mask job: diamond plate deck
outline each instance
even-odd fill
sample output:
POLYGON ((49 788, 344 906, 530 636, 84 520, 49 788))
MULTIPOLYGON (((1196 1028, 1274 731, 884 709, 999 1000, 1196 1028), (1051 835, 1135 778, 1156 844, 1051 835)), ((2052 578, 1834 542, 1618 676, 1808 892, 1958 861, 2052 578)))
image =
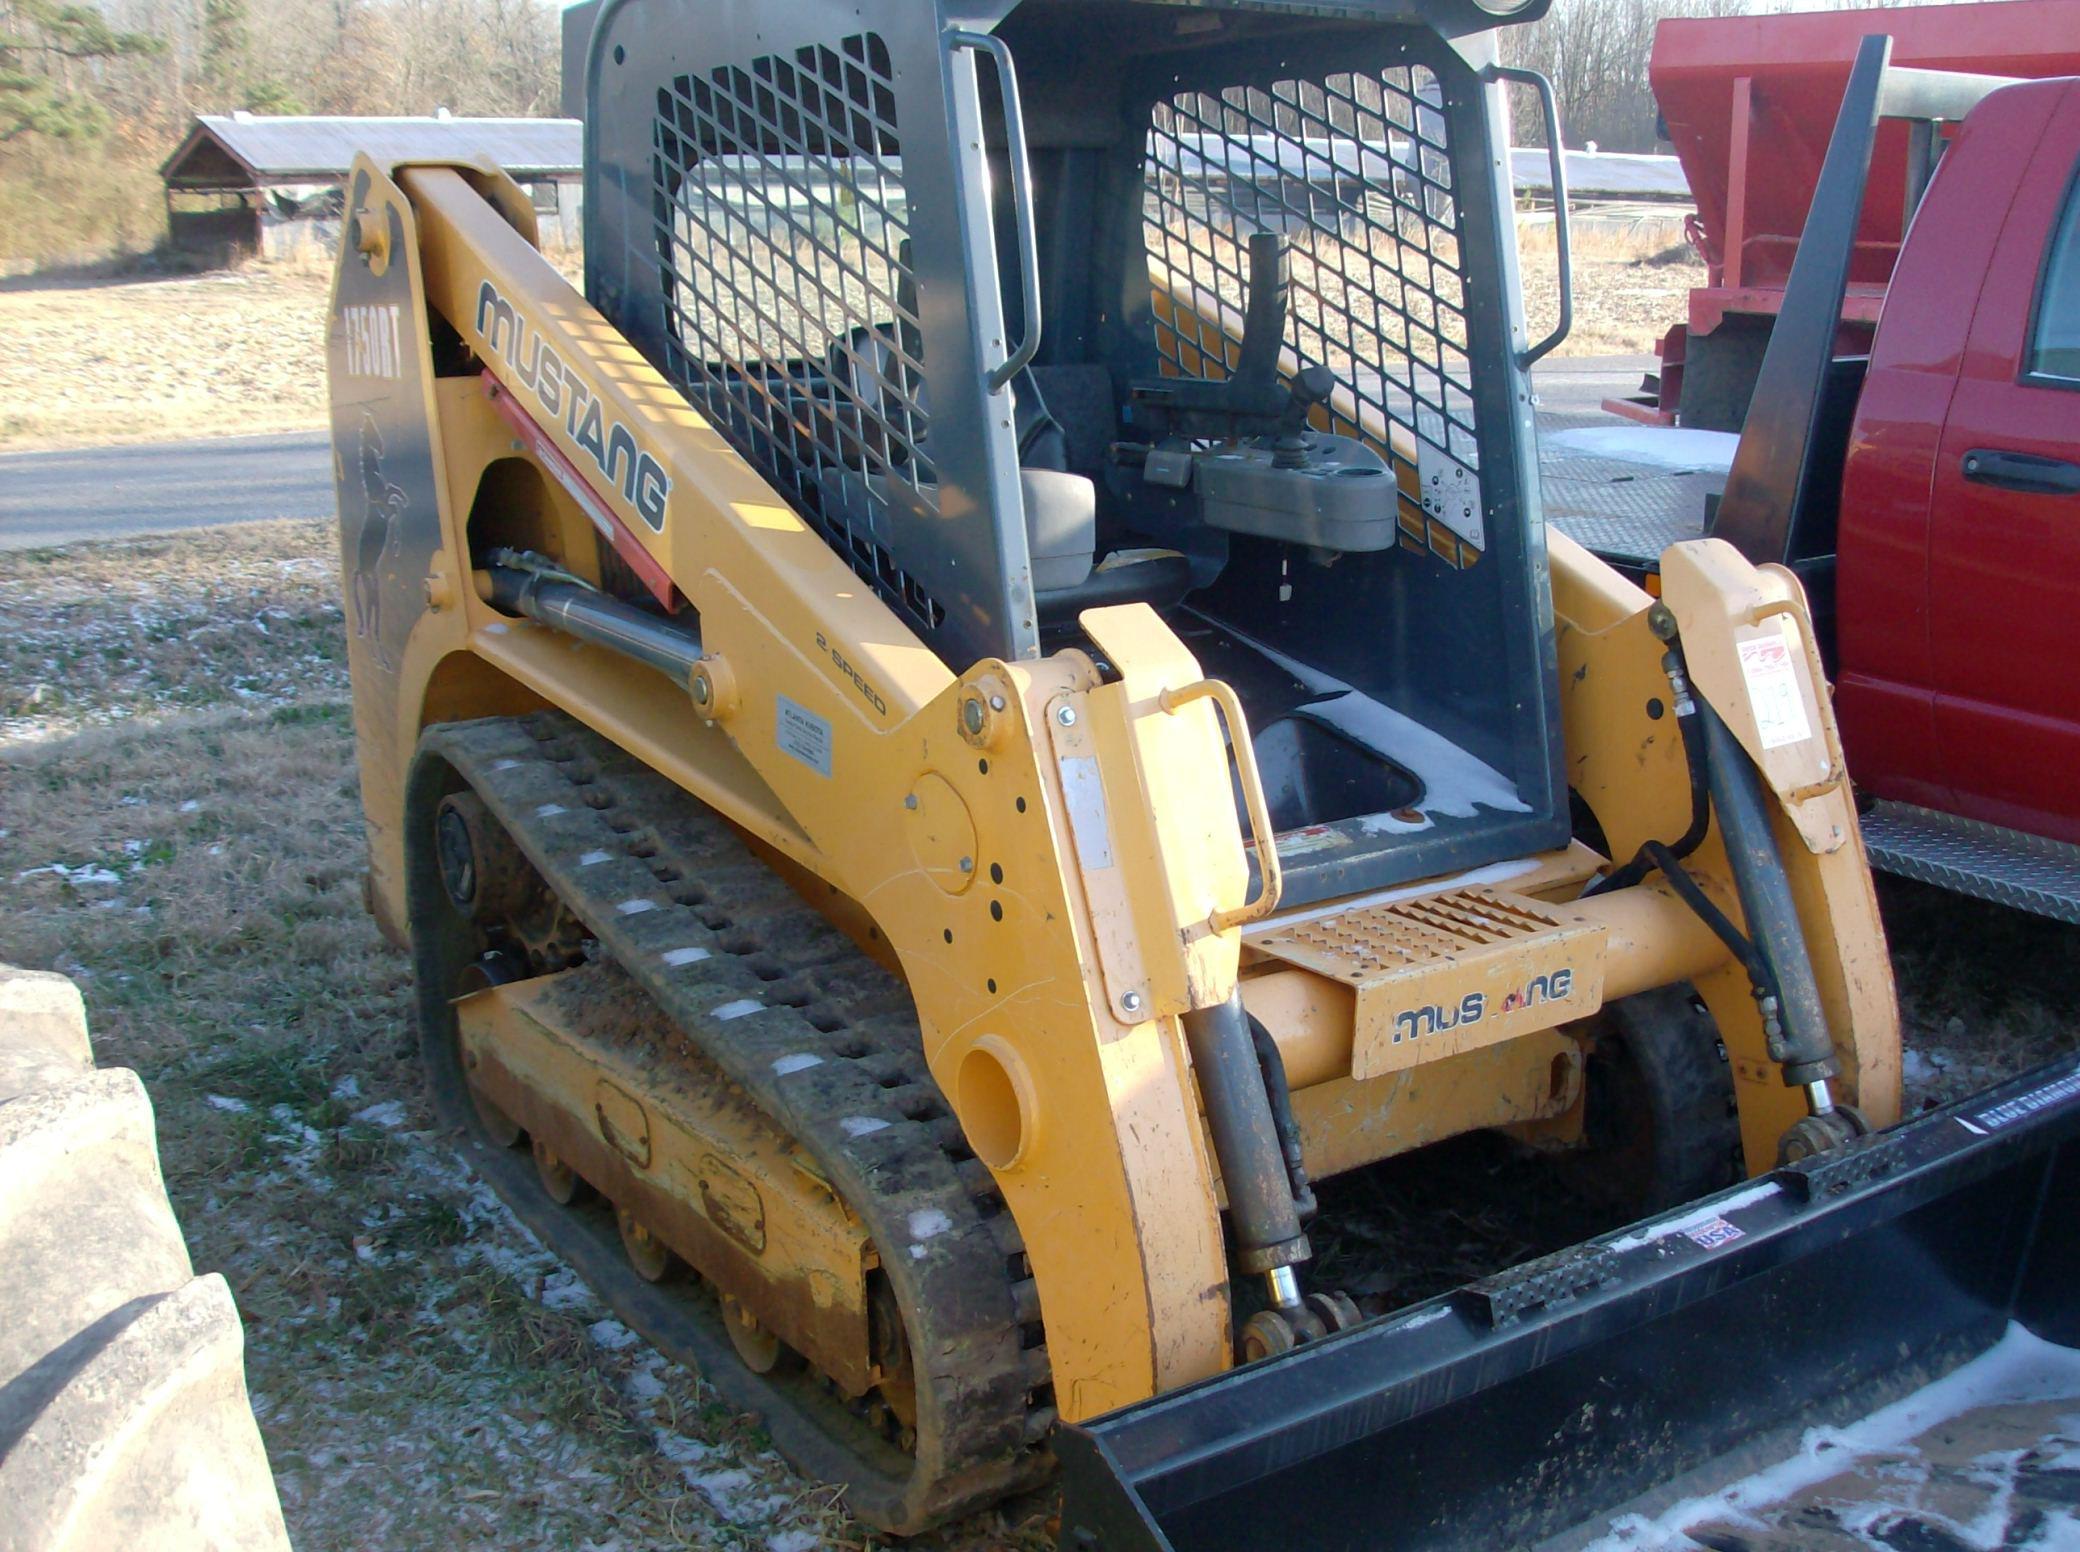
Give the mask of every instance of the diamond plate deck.
MULTIPOLYGON (((1543 506, 1546 521, 1588 549, 1620 565, 1644 568, 1655 564, 1669 544, 1704 536, 1706 497, 1724 490, 1724 473, 1683 472, 1629 460, 1583 454, 1547 446, 1541 438, 1540 463, 1543 506)), ((1541 433, 1554 428, 1541 416, 1541 433)))
POLYGON ((1352 988, 1356 997, 1352 1077, 1362 1079, 1427 1062, 1584 1016, 1602 1004, 1604 929, 1520 896, 1475 886, 1301 921, 1253 939, 1251 946, 1352 988))
POLYGON ((2068 923, 2080 924, 2080 847, 1910 805, 1880 801, 1862 820, 1862 831, 1873 865, 1884 871, 2068 923))

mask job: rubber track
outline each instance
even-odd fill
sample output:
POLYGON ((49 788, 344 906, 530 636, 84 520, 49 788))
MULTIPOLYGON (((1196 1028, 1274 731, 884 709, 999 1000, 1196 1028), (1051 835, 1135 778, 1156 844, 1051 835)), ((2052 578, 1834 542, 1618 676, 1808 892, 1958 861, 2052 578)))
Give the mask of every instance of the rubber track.
MULTIPOLYGON (((553 890, 586 925, 605 953, 655 1000, 683 1039, 742 1088, 811 1155, 867 1229, 904 1312, 919 1391, 914 1469, 889 1471, 890 1448, 859 1418, 855 1468, 844 1473, 854 1512, 894 1530, 914 1531, 1041 1480, 1052 1464, 1041 1445, 1054 1416, 1035 1287, 1013 1221, 926 1070, 915 1012, 904 988, 743 846, 727 824, 668 780, 561 714, 545 713, 432 728, 421 749, 451 766, 505 826, 553 890)), ((828 1449, 788 1449, 809 1430, 832 1434, 830 1397, 799 1397, 731 1362, 700 1365, 712 1384, 764 1414, 777 1442, 807 1468, 832 1475, 828 1449)), ((659 1292, 624 1267, 602 1295, 641 1308, 659 1292)), ((597 1257, 581 1270, 598 1283, 597 1257)))
POLYGON ((151 1104, 135 1072, 94 1069, 79 992, 66 978, 0 967, 0 1374, 0 1552, 89 1552, 132 1547, 212 1547, 228 1552, 286 1552, 288 1537, 244 1383, 242 1331, 229 1289, 221 1275, 196 1276, 161 1178, 151 1104))

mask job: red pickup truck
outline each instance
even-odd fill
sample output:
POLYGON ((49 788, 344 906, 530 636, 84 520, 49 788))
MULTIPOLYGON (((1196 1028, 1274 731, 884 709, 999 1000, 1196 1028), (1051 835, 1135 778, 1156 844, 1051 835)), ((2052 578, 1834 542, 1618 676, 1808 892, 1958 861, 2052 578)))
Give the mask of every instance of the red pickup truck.
POLYGON ((1875 795, 2066 843, 2080 843, 2080 205, 2080 78, 2006 86, 1973 108, 1927 192, 1894 271, 1846 446, 1837 541, 1837 706, 1856 780, 1875 795))
MULTIPOLYGON (((1879 867, 2080 923, 2080 76, 2017 82, 1889 65, 1886 38, 1870 38, 1853 70, 1725 486, 1705 528, 1754 560, 1786 563, 1803 579, 1835 690, 1848 767, 1867 800, 1864 836, 1879 867), (1921 138, 1935 164, 1899 252, 1867 356, 1835 355, 1871 150, 1881 122, 1902 118, 1946 127, 1921 138)), ((1698 535, 1694 505, 1624 553, 1556 512, 1556 524, 1650 581, 1663 543, 1698 535)))

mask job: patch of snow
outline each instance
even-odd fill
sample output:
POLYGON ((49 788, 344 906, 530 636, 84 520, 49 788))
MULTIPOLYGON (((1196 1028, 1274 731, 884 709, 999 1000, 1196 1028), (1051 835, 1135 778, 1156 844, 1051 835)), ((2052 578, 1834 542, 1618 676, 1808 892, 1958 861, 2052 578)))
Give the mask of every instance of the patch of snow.
POLYGON ((814 1053, 792 1053, 773 1060, 771 1065, 775 1074, 783 1076, 817 1066, 822 1064, 822 1058, 814 1053))
POLYGON ((198 812, 203 806, 199 800, 190 799, 182 802, 178 807, 178 812, 185 813, 198 812))
POLYGON ((540 1301, 544 1308, 556 1311, 566 1311, 592 1303, 593 1296, 588 1287, 571 1270, 560 1268, 545 1277, 542 1282, 540 1301))
POLYGON ((248 1113, 251 1107, 248 1102, 242 1099, 230 1096, 211 1094, 206 1096, 207 1103, 218 1110, 236 1114, 248 1113))
POLYGON ((656 902, 647 898, 633 898, 621 902, 616 908, 618 913, 627 916, 645 913, 657 909, 656 902))
POLYGON ((667 1390, 664 1382, 653 1369, 639 1369, 630 1375, 626 1383, 626 1388, 632 1397, 641 1402, 652 1402, 663 1396, 667 1390))
POLYGON ((1902 1051, 1902 1075, 1905 1081, 1915 1083, 1930 1081, 1937 1073, 1936 1065, 1916 1049, 1907 1048, 1902 1051))
POLYGON ((712 1446, 663 1428, 653 1429, 653 1441, 659 1453, 672 1463, 683 1466, 702 1462, 715 1454, 712 1446))
POLYGON ((271 1106, 267 1114, 277 1127, 270 1135, 270 1140, 288 1145, 283 1161, 291 1172, 300 1178, 320 1184, 329 1190, 330 1182, 317 1175, 315 1167, 325 1142, 323 1134, 307 1124, 293 1106, 285 1103, 271 1106))
POLYGON ((395 1128, 402 1124, 406 1118, 405 1104, 397 1100, 386 1100, 352 1113, 352 1120, 389 1128, 395 1128))
POLYGON ((665 951, 661 957, 664 964, 670 967, 678 967, 710 958, 710 951, 704 947, 694 946, 685 946, 665 951))
POLYGON ((330 1097, 336 1100, 347 1101, 361 1097, 361 1089, 356 1077, 349 1075, 342 1078, 331 1087, 330 1097))
POLYGON ((1541 449, 1643 465, 1659 471, 1723 474, 1729 471, 1740 439, 1736 433, 1695 429, 1627 425, 1578 428, 1540 437, 1541 449))
POLYGON ((705 1496, 719 1514, 736 1523, 753 1523, 763 1515, 771 1498, 768 1494, 754 1494, 754 1490, 762 1485, 754 1474, 746 1468, 734 1467, 710 1472, 684 1471, 685 1480, 705 1496))
POLYGON ((858 1138, 887 1128, 889 1123, 878 1118, 857 1116, 849 1116, 841 1119, 841 1128, 848 1137, 858 1138))
POLYGON ((1449 1304, 1442 1304, 1434 1308, 1419 1313, 1397 1323, 1397 1329, 1404 1331, 1416 1329, 1429 1325, 1445 1318, 1452 1312, 1449 1304))
POLYGON ((595 849, 581 854, 578 860, 578 867, 590 867, 610 862, 614 854, 606 850, 595 849))
POLYGON ((721 1021, 727 1021, 746 1016, 762 1009, 765 1005, 757 998, 740 998, 717 1006, 709 1011, 712 1016, 721 1021))
POLYGON ((908 1228, 911 1235, 918 1240, 928 1239, 952 1229, 952 1220, 943 1210, 931 1208, 911 1212, 908 1216, 908 1228))
POLYGON ((15 875, 17 879, 44 874, 54 874, 74 885, 116 885, 122 882, 121 875, 102 865, 90 863, 72 867, 62 863, 54 863, 24 870, 15 875))
POLYGON ((638 1343, 641 1339, 636 1333, 617 1320, 607 1318, 593 1323, 587 1330, 594 1344, 607 1351, 620 1351, 638 1343))
POLYGON ((766 1552, 813 1552, 824 1545, 823 1538, 817 1532, 804 1529, 790 1529, 770 1533, 766 1539, 766 1552))
MULTIPOLYGON (((1797 1454, 1716 1492, 1684 1500, 1653 1518, 1631 1514, 1612 1521, 1610 1532, 1589 1545, 1583 1552, 1693 1552, 1698 1543, 1686 1533, 1690 1527, 1715 1519, 1759 1527, 1758 1514, 1850 1469, 1861 1458, 1912 1451, 1915 1438, 1976 1408, 2080 1398, 2080 1351, 2045 1341, 2013 1322, 2001 1340, 1986 1352, 1948 1375, 1846 1427, 1816 1427, 1805 1431, 1797 1454)), ((1978 1462, 1989 1472, 1985 1485, 1995 1488, 1990 1505, 1968 1526, 1957 1526, 1959 1545, 1991 1551, 2002 1545, 2013 1486, 2013 1461, 2005 1451, 1978 1462), (2001 1524, 1990 1523, 1997 1510, 2001 1524)), ((1889 1514, 1897 1506, 1858 1506, 1889 1514)))

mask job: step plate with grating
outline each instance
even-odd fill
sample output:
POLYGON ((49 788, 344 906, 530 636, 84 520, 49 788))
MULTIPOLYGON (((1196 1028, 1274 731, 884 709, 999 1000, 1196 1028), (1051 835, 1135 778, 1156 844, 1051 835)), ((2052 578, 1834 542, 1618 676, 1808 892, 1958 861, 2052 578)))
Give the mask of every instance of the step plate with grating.
POLYGON ((1279 927, 1251 940, 1251 947, 1351 987, 1356 995, 1352 1077, 1371 1078, 1583 1017, 1601 1007, 1605 957, 1603 926, 1560 916, 1540 901, 1479 887, 1352 910, 1279 927))
POLYGON ((1879 801, 1860 823, 1873 865, 1885 871, 2069 923, 2080 924, 2080 847, 1902 803, 1879 801))

